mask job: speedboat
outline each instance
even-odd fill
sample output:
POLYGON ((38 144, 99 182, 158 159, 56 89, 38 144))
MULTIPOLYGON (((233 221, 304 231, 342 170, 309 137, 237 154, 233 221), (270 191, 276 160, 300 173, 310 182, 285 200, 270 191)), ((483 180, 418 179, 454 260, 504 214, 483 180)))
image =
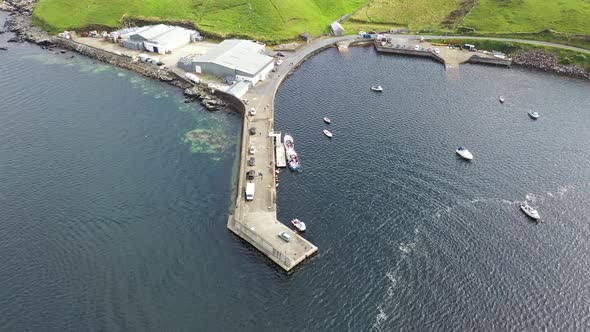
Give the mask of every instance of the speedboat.
POLYGON ((463 147, 460 147, 456 149, 456 153, 460 155, 462 157, 467 160, 471 160, 473 159, 473 155, 469 152, 469 150, 463 147))
POLYGON ((297 229, 298 231, 302 232, 306 230, 306 226, 304 222, 300 221, 301 220, 294 218, 296 219, 292 219, 291 222, 297 229))
POLYGON ((325 129, 324 128, 323 132, 326 136, 332 138, 333 136, 333 134, 329 131, 325 129))
POLYGON ((331 123, 331 119, 327 117, 324 117, 323 120, 325 123, 330 124, 331 123))
POLYGON ((377 86, 371 86, 371 88, 370 88, 372 91, 381 92, 383 91, 383 88, 379 85, 375 85, 377 86))
POLYGON ((535 111, 534 113, 532 110, 528 112, 528 114, 531 118, 536 119, 540 118, 539 117, 539 113, 535 111))
POLYGON ((504 97, 502 96, 500 96, 499 99, 500 103, 504 103, 505 101, 504 97))
POLYGON ((527 201, 523 203, 521 203, 520 206, 521 210, 531 218, 535 220, 539 220, 540 218, 540 216, 537 210, 528 205, 527 201))

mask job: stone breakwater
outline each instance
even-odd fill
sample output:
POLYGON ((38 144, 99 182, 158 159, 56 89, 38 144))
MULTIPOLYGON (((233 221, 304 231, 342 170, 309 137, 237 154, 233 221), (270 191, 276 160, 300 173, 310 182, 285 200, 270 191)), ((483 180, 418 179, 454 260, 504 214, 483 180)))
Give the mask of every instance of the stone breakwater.
POLYGON ((584 69, 574 65, 565 65, 561 64, 558 58, 555 54, 547 52, 543 50, 528 50, 526 51, 519 51, 512 54, 513 63, 521 66, 538 69, 546 71, 555 72, 562 74, 586 78, 590 78, 590 73, 585 70, 584 69))

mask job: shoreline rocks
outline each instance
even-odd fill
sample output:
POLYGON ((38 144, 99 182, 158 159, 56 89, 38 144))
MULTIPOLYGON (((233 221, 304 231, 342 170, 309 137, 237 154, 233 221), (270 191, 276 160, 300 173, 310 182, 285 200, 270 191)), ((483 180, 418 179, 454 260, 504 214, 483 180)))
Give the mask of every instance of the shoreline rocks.
POLYGON ((565 65, 561 64, 556 54, 546 52, 545 50, 535 50, 519 51, 512 54, 513 63, 524 67, 538 69, 545 71, 558 73, 566 75, 586 78, 590 78, 590 73, 583 69, 575 65, 565 65))

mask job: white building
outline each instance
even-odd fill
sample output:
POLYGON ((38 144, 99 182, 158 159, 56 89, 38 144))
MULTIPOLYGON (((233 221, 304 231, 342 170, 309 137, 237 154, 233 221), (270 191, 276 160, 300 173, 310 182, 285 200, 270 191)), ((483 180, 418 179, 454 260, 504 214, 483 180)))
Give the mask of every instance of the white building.
POLYGON ((343 36, 345 32, 345 30, 341 24, 337 21, 333 21, 335 22, 331 23, 330 27, 332 31, 335 36, 343 36))
POLYGON ((229 39, 231 40, 225 40, 214 48, 210 50, 205 54, 194 57, 189 57, 180 59, 178 66, 186 70, 186 68, 193 70, 197 73, 202 73, 220 77, 225 77, 232 76, 238 81, 247 80, 253 85, 265 79, 274 66, 274 59, 264 54, 265 46, 251 41, 245 40, 229 39))
POLYGON ((199 33, 198 32, 180 27, 158 24, 160 25, 142 27, 128 34, 128 38, 122 41, 123 46, 132 49, 141 50, 145 50, 156 53, 165 54, 179 47, 186 45, 191 42, 191 36, 199 33))

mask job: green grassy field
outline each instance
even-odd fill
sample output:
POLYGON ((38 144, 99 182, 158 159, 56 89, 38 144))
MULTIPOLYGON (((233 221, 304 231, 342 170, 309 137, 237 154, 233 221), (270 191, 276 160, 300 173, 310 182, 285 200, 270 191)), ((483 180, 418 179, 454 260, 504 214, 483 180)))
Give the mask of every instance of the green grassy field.
POLYGON ((394 26, 406 26, 413 30, 424 29, 433 29, 441 27, 443 21, 445 21, 452 11, 460 7, 462 0, 374 0, 353 15, 352 19, 357 25, 361 22, 372 23, 390 24, 394 26))
POLYGON ((411 30, 434 33, 455 32, 482 35, 505 35, 528 34, 528 38, 586 47, 590 44, 578 35, 590 36, 590 0, 477 0, 387 0, 285 0, 40 0, 34 12, 34 21, 47 30, 54 33, 65 30, 107 27, 113 28, 122 26, 124 18, 150 22, 192 22, 201 31, 220 38, 241 37, 263 40, 272 43, 296 38, 299 33, 304 31, 316 36, 327 32, 329 23, 347 13, 355 13, 344 25, 348 33, 355 33, 360 30, 384 30, 394 27, 407 27, 411 30), (549 28, 557 33, 540 32, 549 28))
POLYGON ((121 27, 123 17, 157 22, 192 21, 200 30, 219 37, 227 37, 231 36, 276 41, 296 38, 298 34, 304 31, 316 35, 326 32, 330 23, 344 14, 352 12, 364 4, 367 0, 97 0, 40 0, 34 12, 34 20, 47 30, 54 33, 69 29, 83 29, 89 27, 121 27))
POLYGON ((464 26, 473 28, 482 33, 491 32, 517 33, 528 32, 536 32, 547 29, 565 33, 590 35, 590 0, 561 0, 557 1, 541 0, 479 0, 478 4, 463 22, 464 26))

